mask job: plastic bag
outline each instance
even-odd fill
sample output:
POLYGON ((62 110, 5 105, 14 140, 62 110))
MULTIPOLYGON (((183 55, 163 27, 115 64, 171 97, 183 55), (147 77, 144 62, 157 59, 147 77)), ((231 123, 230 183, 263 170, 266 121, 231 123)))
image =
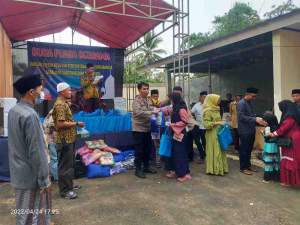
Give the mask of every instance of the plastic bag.
POLYGON ((170 132, 170 128, 167 128, 165 132, 161 137, 160 144, 159 153, 161 156, 170 157, 171 155, 172 142, 172 138, 170 132))
POLYGON ((228 126, 230 125, 224 125, 220 127, 218 134, 218 139, 221 149, 221 150, 226 151, 228 150, 230 144, 231 145, 233 143, 233 139, 230 127, 228 126))
POLYGON ((89 131, 84 128, 78 128, 77 130, 77 134, 78 138, 88 138, 90 136, 89 131))

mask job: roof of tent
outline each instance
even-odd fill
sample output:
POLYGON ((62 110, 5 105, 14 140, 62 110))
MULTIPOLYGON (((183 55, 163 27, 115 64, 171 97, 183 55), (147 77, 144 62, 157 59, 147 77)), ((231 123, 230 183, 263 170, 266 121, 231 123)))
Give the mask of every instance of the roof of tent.
MULTIPOLYGON (((77 0, 63 0, 70 8, 57 7, 49 5, 56 4, 61 1, 55 0, 49 0, 43 1, 51 4, 48 5, 34 4, 9 0, 0 0, 0 22, 3 26, 11 40, 18 41, 22 41, 50 34, 59 32, 70 26, 71 28, 76 22, 76 31, 89 37, 110 47, 119 48, 125 48, 137 40, 150 30, 159 24, 161 20, 169 17, 172 13, 172 6, 161 0, 152 0, 151 15, 156 15, 156 20, 142 18, 149 13, 150 8, 142 5, 148 5, 150 0, 127 0, 127 2, 134 4, 133 7, 127 6, 126 13, 137 16, 132 16, 116 15, 122 12, 123 7, 122 4, 112 4, 113 1, 107 0, 95 0, 96 4, 100 6, 107 6, 105 10, 113 13, 90 12, 89 13, 72 6, 78 6, 77 0), (108 7, 109 4, 113 6, 108 7), (168 13, 167 9, 170 9, 168 13)), ((94 0, 88 0, 87 2, 92 5, 94 0)))

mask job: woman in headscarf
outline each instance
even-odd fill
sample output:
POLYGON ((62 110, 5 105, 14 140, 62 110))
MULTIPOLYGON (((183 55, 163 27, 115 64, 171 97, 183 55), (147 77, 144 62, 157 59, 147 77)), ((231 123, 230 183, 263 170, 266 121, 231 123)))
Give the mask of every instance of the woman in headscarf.
POLYGON ((281 151, 280 174, 280 181, 283 186, 300 186, 300 148, 299 150, 300 142, 300 116, 297 111, 295 104, 288 100, 283 100, 278 104, 280 110, 282 114, 280 122, 279 127, 275 132, 271 133, 270 137, 279 137, 288 138, 292 140, 292 145, 290 148, 282 147, 281 151))
POLYGON ((171 120, 170 127, 172 131, 173 135, 172 150, 172 166, 175 172, 170 171, 167 175, 168 178, 177 177, 178 182, 184 182, 190 180, 191 178, 188 161, 188 157, 186 149, 186 128, 188 119, 188 115, 187 108, 186 104, 179 93, 174 92, 171 96, 171 99, 173 107, 171 115, 171 120))
POLYGON ((206 130, 206 173, 213 175, 223 175, 229 172, 227 158, 225 152, 221 150, 220 145, 218 141, 218 136, 217 136, 220 125, 224 125, 224 121, 221 120, 220 111, 220 103, 221 99, 219 95, 209 94, 206 98, 204 103, 203 118, 204 126, 206 130))

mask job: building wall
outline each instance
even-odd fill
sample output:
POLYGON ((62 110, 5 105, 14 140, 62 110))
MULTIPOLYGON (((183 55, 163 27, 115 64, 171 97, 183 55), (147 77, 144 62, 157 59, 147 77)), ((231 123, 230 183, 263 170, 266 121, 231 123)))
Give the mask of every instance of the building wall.
POLYGON ((285 99, 291 99, 291 90, 295 88, 300 88, 300 34, 299 32, 280 30, 273 33, 273 56, 274 78, 274 95, 275 109, 276 115, 280 116, 280 114, 277 103, 285 99))
POLYGON ((0 97, 13 97, 13 84, 12 65, 12 52, 11 43, 4 29, 0 22, 0 97))
MULTIPOLYGON (((271 110, 273 107, 273 67, 272 61, 265 61, 267 62, 252 64, 254 65, 243 66, 230 70, 226 70, 221 72, 217 74, 212 74, 212 87, 213 93, 221 95, 223 99, 226 97, 226 93, 231 93, 234 95, 240 94, 244 94, 247 87, 255 87, 259 89, 259 94, 257 99, 254 103, 255 108, 257 113, 262 113, 267 110, 271 110)), ((191 83, 192 89, 191 88, 192 102, 197 101, 200 91, 208 91, 209 79, 208 77, 203 77, 201 78, 193 79, 191 83)))

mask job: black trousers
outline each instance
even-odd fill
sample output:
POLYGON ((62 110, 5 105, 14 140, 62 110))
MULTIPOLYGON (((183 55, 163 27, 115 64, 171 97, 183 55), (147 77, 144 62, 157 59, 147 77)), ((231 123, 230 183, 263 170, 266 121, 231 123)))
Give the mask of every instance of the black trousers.
POLYGON ((206 130, 204 129, 200 129, 199 127, 200 134, 201 142, 203 149, 204 157, 204 159, 206 155, 205 152, 206 144, 206 140, 205 136, 206 130))
POLYGON ((239 148, 239 137, 238 130, 239 129, 235 128, 233 129, 232 129, 234 144, 235 150, 238 150, 239 148))
POLYGON ((149 132, 135 132, 134 130, 133 134, 135 153, 135 162, 136 170, 140 170, 143 168, 145 169, 149 168, 150 152, 151 154, 152 142, 151 133, 149 132))
POLYGON ((190 131, 187 134, 186 142, 188 155, 189 160, 193 160, 194 156, 193 147, 193 141, 195 141, 195 143, 199 152, 200 158, 203 159, 205 158, 205 143, 203 145, 203 138, 205 142, 205 130, 200 130, 198 126, 194 126, 194 128, 190 131), (201 139, 201 143, 200 141, 201 139))
POLYGON ((75 147, 74 143, 70 144, 64 143, 62 144, 58 144, 56 145, 57 149, 58 163, 58 182, 60 194, 65 194, 73 189, 74 169, 75 156, 74 147, 75 147))
POLYGON ((251 166, 251 155, 255 139, 255 133, 252 133, 248 134, 239 134, 240 140, 239 152, 240 164, 240 170, 242 170, 249 169, 251 166))

